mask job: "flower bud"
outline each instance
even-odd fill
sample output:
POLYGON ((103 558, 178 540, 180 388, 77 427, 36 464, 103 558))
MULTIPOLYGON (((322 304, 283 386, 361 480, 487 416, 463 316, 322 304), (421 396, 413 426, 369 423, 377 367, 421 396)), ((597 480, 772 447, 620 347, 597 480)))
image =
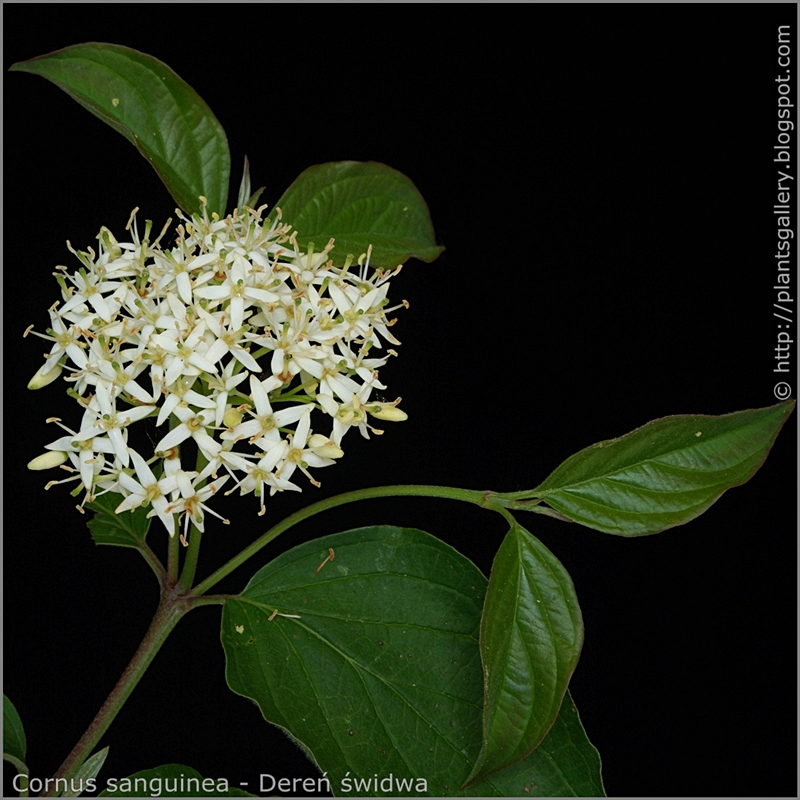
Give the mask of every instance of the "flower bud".
POLYGON ((33 390, 39 389, 55 381, 60 375, 62 371, 61 364, 57 361, 54 367, 50 361, 46 361, 29 382, 27 388, 33 390))
POLYGON ((403 411, 395 406, 390 404, 371 404, 365 405, 365 409, 374 417, 386 421, 404 421, 408 419, 408 415, 403 411))
POLYGON ((28 469, 38 471, 57 467, 66 462, 68 458, 68 453, 61 451, 48 451, 35 458, 28 463, 28 469))
POLYGON ((308 441, 308 446, 316 454, 322 457, 334 459, 344 456, 343 450, 332 441, 326 437, 320 434, 313 434, 308 441))
POLYGON ((232 406, 228 406, 225 412, 222 420, 224 425, 229 428, 234 428, 242 422, 243 416, 242 412, 238 409, 232 406))

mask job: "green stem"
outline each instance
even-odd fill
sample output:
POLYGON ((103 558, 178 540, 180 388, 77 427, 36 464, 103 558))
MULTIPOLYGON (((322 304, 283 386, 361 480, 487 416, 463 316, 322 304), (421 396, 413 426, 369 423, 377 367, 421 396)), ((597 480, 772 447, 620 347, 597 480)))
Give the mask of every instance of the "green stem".
POLYGON ((166 574, 167 574, 161 562, 152 550, 144 541, 139 543, 138 548, 146 562, 152 569, 160 583, 164 581, 166 574))
POLYGON ((517 524, 515 519, 511 513, 505 507, 501 506, 497 510, 506 520, 512 528, 517 524))
POLYGON ((25 798, 29 796, 29 780, 30 770, 25 763, 15 758, 9 754, 3 753, 3 760, 9 762, 16 768, 18 775, 18 780, 16 781, 19 785, 19 797, 25 798))
POLYGON ((424 485, 396 485, 363 489, 345 493, 315 503, 291 515, 273 527, 187 594, 184 588, 194 579, 200 543, 200 531, 193 530, 180 584, 176 587, 179 561, 180 544, 178 536, 173 536, 170 542, 167 574, 162 584, 161 599, 153 620, 139 647, 114 688, 87 730, 56 773, 50 789, 40 796, 51 796, 59 791, 59 779, 70 779, 90 755, 128 698, 168 636, 182 616, 196 606, 226 603, 228 595, 200 596, 254 555, 280 534, 300 522, 328 509, 360 500, 396 496, 423 496, 459 500, 509 514, 496 503, 496 496, 493 492, 424 485))
POLYGON ((551 508, 546 506, 538 505, 539 501, 512 501, 505 506, 512 510, 522 510, 549 516, 558 520, 568 522, 573 522, 570 518, 551 508))
MULTIPOLYGON (((192 520, 188 534, 189 538, 184 563, 179 582, 179 587, 182 591, 186 591, 191 588, 194 581, 196 572, 202 538, 202 533, 192 520)), ((203 471, 209 462, 201 450, 198 448, 196 459, 196 467, 198 474, 203 471)), ((201 485, 205 485, 206 481, 205 479, 201 485)))
POLYGON ((179 583, 179 587, 184 591, 189 590, 194 582, 202 537, 202 533, 193 523, 190 528, 189 539, 184 564, 179 583))
POLYGON ((279 535, 300 522, 326 510, 361 500, 395 496, 418 496, 437 497, 468 502, 487 508, 498 508, 493 501, 494 493, 485 491, 461 489, 450 487, 423 485, 396 485, 361 489, 345 493, 323 500, 301 509, 278 523, 199 584, 189 593, 193 596, 198 596, 203 594, 257 553, 279 535))
POLYGON ((168 545, 168 556, 167 579, 170 586, 174 586, 177 583, 179 575, 180 553, 180 544, 179 535, 176 531, 170 538, 168 545))
POLYGON ((150 626, 136 652, 117 683, 89 727, 54 776, 56 780, 41 796, 51 796, 59 791, 59 779, 70 779, 89 756, 116 716, 164 642, 181 617, 196 604, 177 594, 170 588, 165 586, 162 590, 161 600, 150 626))
POLYGON ((541 498, 536 495, 533 490, 522 490, 522 491, 498 493, 497 496, 499 500, 529 500, 532 502, 541 502, 541 498))

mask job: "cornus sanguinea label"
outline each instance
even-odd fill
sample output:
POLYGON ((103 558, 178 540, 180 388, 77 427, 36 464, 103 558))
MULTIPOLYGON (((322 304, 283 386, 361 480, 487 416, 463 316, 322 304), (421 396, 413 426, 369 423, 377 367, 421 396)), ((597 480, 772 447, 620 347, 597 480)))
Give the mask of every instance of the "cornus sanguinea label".
POLYGON ((56 455, 31 461, 32 469, 61 465, 71 476, 51 484, 78 481, 84 491, 81 506, 106 491, 123 495, 118 513, 146 505, 172 536, 181 517, 185 533, 191 521, 202 531, 206 512, 219 516, 206 504, 225 484, 228 492, 255 493, 263 514, 265 494, 302 488, 294 481, 304 477, 319 486, 311 471, 333 464, 342 454, 342 437, 354 426, 368 439, 373 418, 400 422, 407 417, 397 404, 370 399, 374 391, 386 388, 377 375, 398 342, 390 330, 393 310, 388 300, 389 279, 400 270, 370 269, 368 253, 335 267, 330 257, 333 240, 320 252, 300 252, 290 225, 281 222, 279 213, 262 220, 264 208, 244 210, 222 219, 215 215, 180 219, 174 244, 165 246, 169 224, 152 242, 150 221, 140 239, 133 214, 127 227, 131 242, 120 242, 104 227, 98 236, 98 250, 72 251, 81 265, 74 271, 60 266, 55 274, 63 297, 50 308, 50 326, 45 333, 33 333, 53 343, 29 388, 41 388, 62 375, 81 413, 72 427, 53 417, 66 434, 45 446, 56 455), (147 419, 157 427, 145 453, 131 445, 129 427, 147 419), (191 465, 182 460, 182 450, 191 452, 191 465))

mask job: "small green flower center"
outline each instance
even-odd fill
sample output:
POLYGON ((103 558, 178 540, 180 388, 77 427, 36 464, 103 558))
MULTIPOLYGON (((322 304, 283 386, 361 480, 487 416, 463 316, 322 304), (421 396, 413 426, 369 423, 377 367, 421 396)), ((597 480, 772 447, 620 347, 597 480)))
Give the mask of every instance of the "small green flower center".
POLYGON ((100 424, 103 429, 107 431, 112 429, 118 427, 116 415, 111 414, 107 414, 102 417, 100 424))
POLYGON ((202 520, 202 515, 200 507, 201 503, 200 498, 196 495, 184 500, 184 505, 187 512, 198 520, 202 520))
POLYGON ((145 496, 145 500, 143 501, 143 505, 150 504, 153 500, 157 499, 162 496, 162 492, 158 484, 152 484, 146 488, 145 496))

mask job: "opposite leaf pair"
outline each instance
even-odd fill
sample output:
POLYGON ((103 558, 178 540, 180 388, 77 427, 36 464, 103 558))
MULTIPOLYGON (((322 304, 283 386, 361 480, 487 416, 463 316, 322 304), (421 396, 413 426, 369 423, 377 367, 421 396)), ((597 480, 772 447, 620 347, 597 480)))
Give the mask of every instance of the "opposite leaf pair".
POLYGON ((570 576, 554 555, 509 516, 506 507, 548 513, 539 503, 544 499, 565 516, 600 530, 633 535, 656 532, 700 514, 727 489, 752 477, 794 406, 790 403, 718 417, 688 416, 660 419, 618 439, 598 443, 567 459, 537 490, 507 494, 487 493, 479 504, 500 509, 512 525, 495 558, 485 600, 483 578, 468 561, 440 541, 420 532, 386 527, 347 532, 301 545, 260 570, 240 596, 225 603, 222 632, 230 688, 257 701, 265 717, 288 731, 328 775, 340 780, 345 774, 425 776, 430 794, 602 795, 599 758, 584 733, 566 688, 584 642, 581 615, 570 576), (337 557, 317 572, 330 548, 337 557), (475 642, 480 618, 480 646, 475 642), (482 681, 477 652, 483 661, 482 681))
MULTIPOLYGON (((288 551, 259 571, 242 594, 225 603, 221 636, 227 662, 226 677, 233 691, 255 699, 266 719, 287 731, 328 777, 334 794, 341 794, 346 776, 357 776, 356 794, 385 794, 373 777, 412 781, 412 794, 491 796, 603 796, 599 756, 587 738, 569 694, 563 695, 567 674, 560 673, 561 693, 550 686, 547 710, 562 708, 540 747, 517 764, 474 782, 475 762, 482 747, 481 710, 484 701, 478 636, 487 580, 470 561, 443 542, 421 531, 382 526, 355 530, 318 539, 288 551), (331 548, 336 558, 316 572, 331 548)), ((560 578, 570 581, 551 554, 520 529, 509 535, 512 546, 526 536, 525 556, 537 559, 536 571, 557 566, 560 578)), ((523 674, 518 692, 533 696, 523 674)), ((515 613, 517 621, 527 625, 526 610, 515 613)), ((583 636, 579 624, 576 645, 583 636)), ((537 710, 542 695, 535 693, 537 710)))

